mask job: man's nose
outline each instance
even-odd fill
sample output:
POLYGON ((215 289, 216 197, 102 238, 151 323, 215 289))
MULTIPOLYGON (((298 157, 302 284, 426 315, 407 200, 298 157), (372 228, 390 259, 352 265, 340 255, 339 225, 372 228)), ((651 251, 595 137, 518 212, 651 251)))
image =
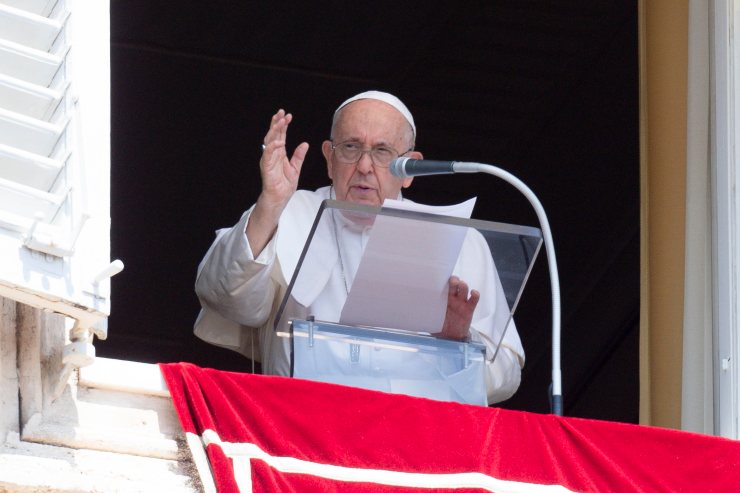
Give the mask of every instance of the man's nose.
POLYGON ((374 166, 370 152, 363 152, 357 164, 357 168, 362 174, 367 174, 374 170, 374 166))

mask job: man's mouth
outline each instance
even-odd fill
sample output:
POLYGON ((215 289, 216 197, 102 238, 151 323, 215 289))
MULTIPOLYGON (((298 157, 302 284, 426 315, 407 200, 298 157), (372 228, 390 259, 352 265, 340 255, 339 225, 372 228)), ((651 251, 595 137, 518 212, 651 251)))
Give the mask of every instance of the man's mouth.
POLYGON ((361 192, 367 192, 374 191, 375 189, 369 186, 363 185, 357 184, 359 185, 352 185, 354 186, 352 187, 361 192))

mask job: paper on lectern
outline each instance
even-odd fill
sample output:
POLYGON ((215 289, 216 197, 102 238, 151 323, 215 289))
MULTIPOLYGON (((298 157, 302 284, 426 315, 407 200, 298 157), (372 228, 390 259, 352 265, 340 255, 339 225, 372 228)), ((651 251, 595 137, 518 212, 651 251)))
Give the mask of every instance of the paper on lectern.
MULTIPOLYGON (((340 324, 391 328, 430 333, 435 333, 441 330, 446 310, 448 281, 456 264, 468 227, 378 215, 375 221, 340 318, 340 324)), ((386 199, 384 207, 416 211, 463 218, 470 218, 476 198, 451 206, 431 206, 386 199)))

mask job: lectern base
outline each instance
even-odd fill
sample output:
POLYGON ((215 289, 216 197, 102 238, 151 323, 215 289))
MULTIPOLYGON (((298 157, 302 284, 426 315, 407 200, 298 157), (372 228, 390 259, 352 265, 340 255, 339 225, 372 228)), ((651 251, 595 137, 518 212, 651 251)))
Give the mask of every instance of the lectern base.
POLYGON ((487 396, 485 382, 485 346, 479 343, 444 340, 430 335, 385 329, 349 326, 308 320, 292 320, 292 377, 441 400, 487 406, 487 396))

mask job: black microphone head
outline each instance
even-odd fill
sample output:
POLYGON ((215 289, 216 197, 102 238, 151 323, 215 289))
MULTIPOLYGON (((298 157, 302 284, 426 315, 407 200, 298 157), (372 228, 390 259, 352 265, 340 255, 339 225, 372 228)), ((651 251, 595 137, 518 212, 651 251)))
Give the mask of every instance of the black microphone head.
POLYGON ((396 177, 404 178, 408 176, 405 170, 405 163, 411 158, 405 157, 398 157, 392 161, 389 168, 392 175, 396 177))
POLYGON ((419 159, 415 159, 404 157, 395 159, 391 164, 390 168, 391 174, 397 177, 405 178, 410 177, 455 173, 455 161, 439 161, 419 159))

